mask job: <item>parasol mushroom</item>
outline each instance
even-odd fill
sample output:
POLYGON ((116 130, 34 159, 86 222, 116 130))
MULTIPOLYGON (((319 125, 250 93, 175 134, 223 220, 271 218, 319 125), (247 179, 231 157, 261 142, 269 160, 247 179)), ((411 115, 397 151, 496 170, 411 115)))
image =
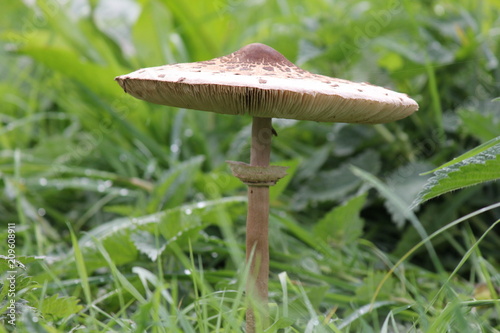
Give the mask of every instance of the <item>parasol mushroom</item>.
MULTIPOLYGON (((247 295, 253 295, 266 325, 266 310, 268 295, 269 258, 268 241, 269 187, 286 175, 285 167, 269 166, 272 136, 274 131, 271 122, 272 118, 283 118, 324 122, 336 122, 369 124, 386 123, 407 117, 418 109, 418 104, 406 95, 366 83, 358 83, 311 73, 296 66, 274 49, 264 44, 255 43, 246 46, 231 54, 210 60, 190 63, 182 63, 142 69, 115 78, 126 93, 143 100, 158 104, 235 115, 248 115, 253 116, 250 164, 228 161, 234 175, 248 185, 248 206, 246 242, 247 260, 250 270, 246 288, 247 295)), ((250 306, 247 315, 247 332, 255 332, 255 320, 253 310, 250 306)))

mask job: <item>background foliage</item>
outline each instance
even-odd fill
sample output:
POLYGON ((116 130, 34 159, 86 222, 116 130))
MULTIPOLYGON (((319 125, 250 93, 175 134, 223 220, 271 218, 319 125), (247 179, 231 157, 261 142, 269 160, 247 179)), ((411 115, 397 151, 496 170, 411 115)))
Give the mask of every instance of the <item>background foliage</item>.
MULTIPOLYGON (((147 104, 124 94, 113 78, 142 67, 209 59, 233 52, 248 43, 261 42, 274 47, 295 63, 312 72, 385 86, 412 96, 420 105, 420 110, 408 119, 384 125, 325 124, 275 119, 274 126, 280 135, 273 142, 272 162, 290 167, 289 176, 272 189, 271 226, 271 297, 274 323, 269 332, 500 332, 498 227, 499 182, 482 182, 498 179, 498 155, 500 76, 500 1, 380 1, 278 0, 274 1, 80 0, 3 1, 0 23, 0 148, 0 215, 2 240, 7 234, 6 223, 16 223, 16 248, 18 267, 16 300, 19 332, 133 332, 239 332, 244 322, 243 276, 245 205, 245 187, 230 175, 224 160, 249 160, 250 118, 219 115, 147 104), (420 175, 484 143, 481 150, 431 175, 420 175), (450 194, 445 192, 474 184, 479 184, 450 194), (403 259, 391 275, 386 275, 399 259, 403 259), (420 201, 446 193, 419 206, 420 201)), ((8 306, 7 286, 4 278, 0 295, 0 314, 8 306)), ((1 331, 12 330, 4 314, 1 331)), ((8 269, 6 258, 1 257, 2 272, 8 269)), ((1 243, 1 254, 7 253, 6 243, 1 243)))

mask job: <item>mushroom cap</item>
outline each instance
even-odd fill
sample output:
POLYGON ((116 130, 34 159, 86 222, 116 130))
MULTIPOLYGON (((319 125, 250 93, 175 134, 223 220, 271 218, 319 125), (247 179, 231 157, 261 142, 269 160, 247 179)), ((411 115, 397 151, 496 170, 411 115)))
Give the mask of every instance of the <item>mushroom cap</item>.
POLYGON ((242 115, 247 114, 255 117, 274 118, 281 118, 327 122, 364 123, 370 124, 392 122, 406 117, 418 110, 418 104, 406 95, 366 83, 358 83, 311 73, 295 65, 274 49, 264 44, 255 43, 246 46, 235 52, 225 56, 206 61, 174 64, 142 69, 114 78, 126 92, 139 99, 158 104, 213 112, 225 114, 242 115))

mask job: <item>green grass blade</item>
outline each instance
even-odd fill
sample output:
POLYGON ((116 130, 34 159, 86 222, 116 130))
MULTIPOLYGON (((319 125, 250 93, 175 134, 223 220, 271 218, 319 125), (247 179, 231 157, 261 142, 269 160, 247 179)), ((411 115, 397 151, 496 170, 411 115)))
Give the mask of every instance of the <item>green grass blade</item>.
POLYGON ((375 292, 372 297, 371 303, 374 303, 382 287, 387 280, 394 271, 419 248, 428 241, 432 240, 432 239, 448 230, 457 225, 473 217, 500 207, 500 203, 496 203, 473 212, 462 217, 454 221, 439 229, 430 235, 429 234, 428 238, 421 241, 410 249, 406 254, 402 256, 386 274, 382 280, 377 287, 375 292))
POLYGON ((459 270, 463 267, 465 263, 473 253, 485 237, 492 231, 494 227, 500 224, 500 219, 492 224, 470 248, 469 248, 453 271, 448 277, 441 287, 434 296, 427 306, 425 311, 429 311, 437 300, 439 296, 443 291, 449 284, 452 278, 456 276, 459 270))
POLYGON ((429 238, 427 233, 416 215, 406 205, 400 198, 393 194, 387 186, 374 176, 359 168, 352 166, 351 169, 353 173, 375 187, 386 200, 390 200, 393 204, 405 218, 409 220, 424 242, 427 249, 431 257, 431 259, 436 269, 441 272, 445 271, 434 248, 429 238))
POLYGON ((141 303, 145 303, 148 301, 144 297, 120 271, 104 247, 98 239, 93 237, 94 244, 97 248, 106 261, 112 273, 116 279, 117 283, 120 283, 121 287, 131 294, 135 299, 141 303))
POLYGON ((75 234, 71 225, 67 223, 70 232, 73 249, 73 253, 78 274, 84 294, 91 316, 95 317, 95 310, 92 305, 93 302, 92 297, 87 270, 85 264, 85 260, 81 251, 78 240, 75 234))

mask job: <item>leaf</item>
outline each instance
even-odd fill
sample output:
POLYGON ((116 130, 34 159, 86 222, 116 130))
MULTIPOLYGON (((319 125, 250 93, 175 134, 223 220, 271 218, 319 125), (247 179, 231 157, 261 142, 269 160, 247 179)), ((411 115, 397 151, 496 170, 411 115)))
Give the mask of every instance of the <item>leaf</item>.
POLYGON ((199 171, 204 160, 204 156, 196 156, 185 162, 180 163, 166 172, 153 192, 153 196, 148 206, 150 212, 157 211, 163 208, 172 208, 184 202, 187 194, 191 187, 191 185, 195 178, 196 173, 199 171))
MULTIPOLYGON (((113 233, 113 237, 108 237, 105 235, 101 235, 102 237, 95 237, 100 239, 103 246, 116 265, 122 265, 134 261, 137 257, 138 251, 131 240, 129 230, 118 229, 113 233)), ((89 234, 85 234, 81 239, 86 239, 85 243, 80 240, 81 253, 84 258, 84 267, 88 272, 92 272, 97 269, 104 266, 106 263, 102 255, 92 242, 91 240, 86 238, 89 234)), ((71 255, 67 260, 72 260, 71 255)))
POLYGON ((350 199, 342 205, 334 208, 321 219, 314 227, 313 232, 315 236, 329 243, 334 243, 340 246, 354 241, 363 233, 363 219, 360 218, 360 212, 366 202, 367 192, 350 199))
POLYGON ((465 130, 470 134, 484 141, 489 140, 496 137, 500 132, 500 125, 499 114, 498 109, 493 109, 488 113, 484 112, 478 112, 475 110, 470 110, 459 110, 458 113, 459 116, 462 121, 462 125, 465 130))
POLYGON ((81 83, 101 96, 104 95, 117 98, 123 94, 116 85, 110 84, 112 78, 120 73, 126 71, 119 68, 113 68, 101 66, 94 63, 81 61, 81 56, 71 51, 65 49, 52 47, 24 47, 19 49, 19 53, 27 55, 51 69, 59 72, 66 77, 71 78, 81 83))
POLYGON ((358 308, 352 313, 348 316, 343 319, 341 323, 336 326, 340 329, 347 327, 357 320, 362 318, 366 315, 370 313, 374 310, 385 306, 395 305, 398 304, 394 301, 378 301, 380 302, 375 302, 372 304, 368 304, 358 308))
POLYGON ((157 240, 153 234, 147 231, 136 231, 138 232, 132 233, 130 237, 136 248, 141 252, 145 254, 154 262, 157 258, 166 248, 167 242, 163 237, 159 236, 157 240))
MULTIPOLYGON (((466 187, 500 179, 500 143, 486 149, 484 149, 491 141, 473 150, 476 154, 469 152, 456 159, 460 162, 448 163, 435 170, 435 176, 429 179, 421 192, 420 192, 412 205, 414 207, 419 204, 448 192, 466 187), (464 159, 464 155, 469 156, 464 159)), ((495 139, 500 141, 500 137, 495 139)))
POLYGON ((85 260, 80 247, 79 243, 75 234, 68 221, 68 227, 70 231, 71 240, 73 247, 73 253, 72 255, 75 261, 77 270, 81 283, 86 300, 88 304, 92 304, 92 294, 90 289, 88 272, 85 264, 85 260))
POLYGON ((372 150, 369 150, 351 159, 339 167, 335 169, 318 173, 310 180, 308 184, 304 186, 296 196, 292 205, 295 209, 302 209, 307 203, 312 204, 328 201, 338 200, 345 197, 359 186, 362 182, 350 171, 350 166, 353 165, 373 173, 377 173, 380 168, 380 158, 378 153, 372 150))
POLYGON ((132 32, 134 43, 141 66, 157 66, 169 63, 179 62, 179 59, 173 55, 171 49, 172 39, 170 34, 166 34, 163 32, 175 29, 171 13, 166 9, 165 5, 158 1, 153 0, 144 2, 141 9, 141 13, 134 25, 132 32))
POLYGON ((54 321, 54 319, 65 318, 78 312, 82 310, 83 306, 78 304, 80 300, 73 296, 69 297, 61 297, 57 294, 50 297, 48 297, 42 300, 38 308, 43 316, 46 317, 50 316, 54 321))
POLYGON ((442 265, 432 244, 428 239, 427 232, 420 221, 410 208, 408 208, 404 201, 392 192, 383 182, 373 175, 365 171, 354 166, 350 167, 354 174, 359 177, 378 190, 380 194, 394 206, 405 219, 409 220, 412 225, 422 239, 426 241, 425 245, 433 262, 436 269, 440 271, 444 271, 442 265))
MULTIPOLYGON (((130 236, 132 231, 137 229, 153 233, 157 227, 162 236, 169 242, 178 242, 182 249, 188 240, 199 235, 199 231, 205 227, 211 220, 214 224, 216 219, 208 219, 209 214, 218 207, 226 208, 227 206, 243 202, 247 199, 243 197, 230 197, 226 198, 184 205, 158 213, 132 218, 119 218, 100 225, 82 236, 78 243, 85 255, 85 264, 90 271, 102 266, 105 263, 100 252, 95 245, 94 238, 103 243, 100 247, 104 249, 114 263, 120 265, 136 260, 138 250, 130 236)), ((148 252, 144 247, 144 254, 148 252)))
POLYGON ((37 191, 41 191, 44 189, 56 189, 58 192, 66 189, 70 189, 84 191, 91 191, 106 194, 112 194, 116 196, 127 196, 136 197, 139 192, 134 190, 130 190, 126 188, 113 186, 113 182, 109 179, 105 181, 85 177, 79 178, 75 177, 66 179, 62 178, 49 179, 41 177, 43 178, 33 178, 27 179, 26 183, 29 187, 29 188, 37 191))
POLYGON ((14 270, 18 268, 23 269, 21 270, 26 270, 26 265, 36 261, 43 261, 43 257, 28 256, 24 256, 16 255, 15 258, 11 258, 7 256, 1 255, 0 256, 0 272, 3 272, 9 270, 14 270))
POLYGON ((475 148, 446 163, 437 168, 434 169, 425 173, 420 174, 422 175, 426 175, 432 173, 434 173, 439 170, 460 162, 461 162, 478 154, 496 145, 500 144, 500 136, 486 142, 475 148))
MULTIPOLYGON (((197 55, 195 61, 204 60, 212 58, 214 54, 219 54, 216 41, 222 37, 219 33, 225 30, 218 31, 223 25, 220 20, 212 20, 207 18, 210 14, 212 6, 209 2, 173 1, 167 1, 166 4, 172 15, 174 20, 180 23, 176 28, 179 32, 185 36, 184 40, 189 44, 186 46, 192 50, 192 54, 197 55)), ((227 33, 227 25, 225 31, 227 33)))

